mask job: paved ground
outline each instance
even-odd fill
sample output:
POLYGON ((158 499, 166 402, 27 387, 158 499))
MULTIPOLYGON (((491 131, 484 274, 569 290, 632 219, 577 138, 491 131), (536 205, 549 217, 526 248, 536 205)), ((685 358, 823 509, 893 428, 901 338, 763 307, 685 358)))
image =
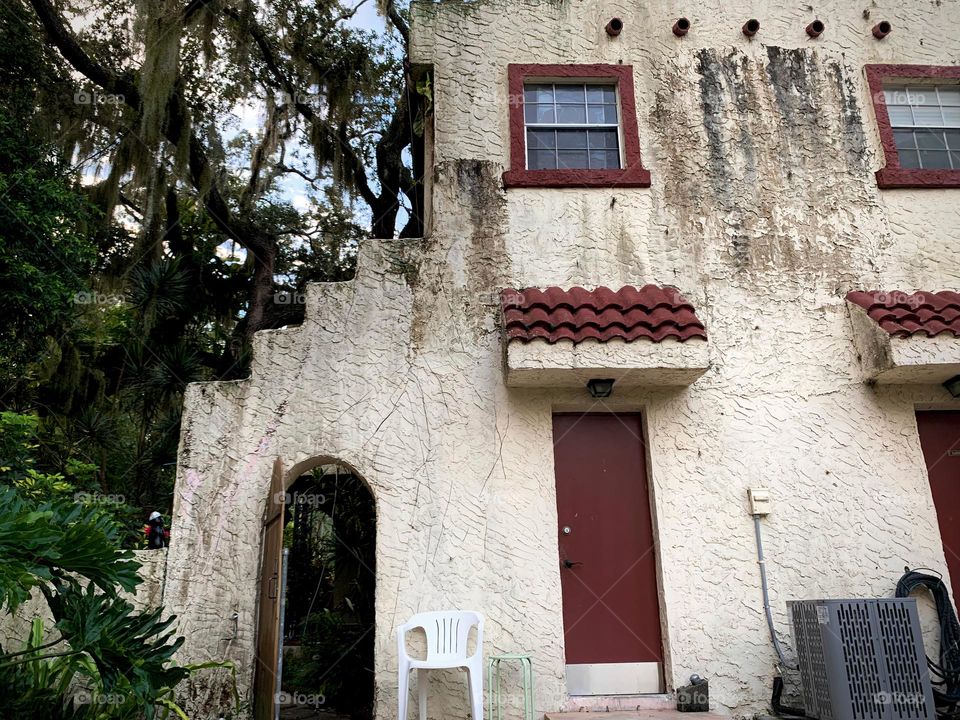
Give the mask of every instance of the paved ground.
POLYGON ((280 709, 280 720, 349 720, 349 716, 341 715, 331 711, 319 709, 309 706, 285 706, 280 709))

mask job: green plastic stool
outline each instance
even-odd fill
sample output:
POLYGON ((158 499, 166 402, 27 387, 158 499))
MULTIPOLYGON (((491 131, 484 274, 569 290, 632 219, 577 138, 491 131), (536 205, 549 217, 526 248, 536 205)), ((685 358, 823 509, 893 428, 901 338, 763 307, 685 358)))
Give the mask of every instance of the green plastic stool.
POLYGON ((500 661, 519 661, 521 666, 522 683, 524 696, 524 720, 534 720, 534 683, 531 656, 527 654, 503 654, 492 656, 488 659, 488 675, 487 679, 488 693, 488 701, 487 720, 494 720, 494 702, 497 710, 496 720, 503 720, 503 711, 500 682, 500 661), (494 687, 494 670, 496 670, 496 684, 494 687))

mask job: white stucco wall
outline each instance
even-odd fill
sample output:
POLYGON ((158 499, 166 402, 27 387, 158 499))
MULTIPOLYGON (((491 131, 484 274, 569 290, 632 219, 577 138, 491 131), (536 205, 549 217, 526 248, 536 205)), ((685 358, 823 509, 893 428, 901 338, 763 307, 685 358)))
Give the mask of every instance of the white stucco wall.
MULTIPOLYGON (((187 392, 165 601, 181 618, 187 660, 235 658, 252 678, 260 521, 274 457, 281 456, 292 478, 322 458, 344 461, 366 479, 377 501, 377 717, 395 716, 395 628, 414 612, 450 606, 480 610, 487 618, 486 653, 527 650, 535 655, 538 711, 559 710, 566 702, 551 426, 551 412, 576 409, 644 411, 659 558, 667 684, 682 685, 693 672, 709 678, 715 708, 741 716, 766 709, 775 659, 763 616, 747 487, 767 487, 775 505, 764 526, 773 604, 780 636, 789 637, 785 601, 796 598, 889 595, 906 564, 947 571, 915 424, 916 407, 959 407, 939 385, 866 385, 844 296, 849 289, 960 290, 960 206, 958 190, 878 191, 872 174, 883 162, 861 66, 873 62, 949 64, 959 55, 959 4, 912 1, 863 5, 826 1, 815 11, 828 27, 820 41, 808 40, 802 29, 814 16, 805 3, 707 2, 692 8, 673 3, 481 1, 414 4, 413 60, 434 66, 435 129, 432 236, 423 241, 365 242, 355 282, 310 287, 304 326, 259 334, 250 380, 190 386, 187 392), (504 287, 646 284, 676 285, 692 301, 709 334, 709 370, 691 386, 623 388, 606 401, 592 401, 583 388, 505 388, 497 291, 504 287), (502 190, 500 175, 508 162, 506 67, 508 62, 619 63, 633 64, 644 162, 653 175, 651 189, 502 190), (669 26, 682 14, 694 22, 686 39, 674 39, 669 26), (761 33, 750 43, 738 30, 748 16, 761 19, 761 33), (626 25, 617 41, 606 37, 602 26, 616 14, 626 25), (894 32, 880 43, 868 31, 880 19, 892 21, 894 32)), ((465 688, 452 673, 431 687, 431 718, 466 717, 465 688)), ((197 716, 215 713, 228 694, 214 672, 192 682, 197 716)))

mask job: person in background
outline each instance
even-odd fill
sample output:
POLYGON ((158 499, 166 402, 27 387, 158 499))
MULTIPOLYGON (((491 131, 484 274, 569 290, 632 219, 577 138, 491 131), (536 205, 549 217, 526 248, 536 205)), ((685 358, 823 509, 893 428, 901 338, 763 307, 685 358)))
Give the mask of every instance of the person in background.
POLYGON ((147 547, 150 549, 161 549, 169 546, 169 541, 170 533, 164 526, 163 518, 159 512, 155 511, 150 514, 148 524, 144 526, 144 531, 147 541, 147 547))

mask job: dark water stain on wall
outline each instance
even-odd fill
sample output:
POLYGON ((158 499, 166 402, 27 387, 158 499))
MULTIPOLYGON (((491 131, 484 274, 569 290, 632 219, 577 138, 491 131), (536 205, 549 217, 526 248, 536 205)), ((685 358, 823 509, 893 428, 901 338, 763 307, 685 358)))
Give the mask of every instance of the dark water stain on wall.
POLYGON ((446 216, 462 218, 463 225, 436 228, 436 238, 425 241, 423 245, 424 254, 415 295, 413 325, 414 345, 420 345, 429 324, 441 313, 464 313, 468 325, 478 335, 483 333, 491 312, 496 312, 498 292, 510 281, 510 263, 505 243, 507 230, 506 197, 500 179, 504 168, 498 163, 469 159, 459 159, 439 163, 435 168, 435 187, 447 188, 443 202, 454 202, 462 212, 456 213, 448 212, 446 216), (455 274, 446 259, 452 254, 462 254, 465 285, 460 287, 455 286, 455 274), (458 244, 462 246, 460 253, 451 253, 458 244))
POLYGON ((693 99, 668 71, 660 74, 659 83, 673 86, 659 90, 650 122, 665 136, 664 211, 690 225, 680 232, 686 236, 700 228, 723 244, 734 272, 815 272, 850 247, 850 229, 839 231, 851 208, 860 204, 868 212, 873 201, 867 142, 854 82, 840 58, 820 57, 815 50, 768 47, 759 58, 736 50, 700 49, 693 54, 693 68, 699 77, 693 99), (695 210, 675 211, 676 202, 696 203, 695 210), (685 135, 682 145, 673 135, 685 135), (690 189, 699 183, 698 194, 690 189))
POLYGON ((469 235, 469 243, 465 253, 465 268, 467 284, 467 296, 464 300, 464 307, 468 316, 479 329, 489 309, 489 297, 506 284, 509 268, 509 258, 505 246, 505 235, 507 228, 505 192, 501 185, 502 166, 492 162, 466 159, 453 162, 459 199, 468 211, 470 227, 464 229, 469 235))

